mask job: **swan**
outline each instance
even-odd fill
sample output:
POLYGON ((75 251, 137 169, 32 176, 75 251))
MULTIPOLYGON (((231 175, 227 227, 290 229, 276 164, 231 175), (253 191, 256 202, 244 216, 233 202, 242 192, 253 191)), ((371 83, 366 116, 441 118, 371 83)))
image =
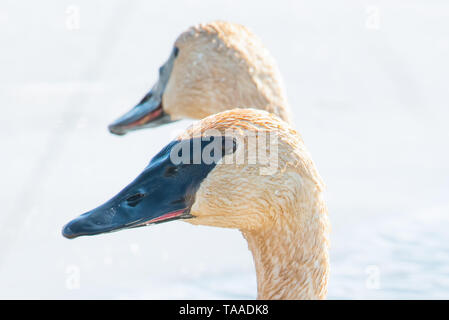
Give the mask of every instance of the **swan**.
POLYGON ((197 25, 190 28, 178 36, 168 60, 159 70, 159 79, 147 95, 131 110, 108 126, 110 132, 119 135, 123 135, 130 131, 148 127, 154 127, 184 118, 201 119, 212 114, 242 106, 265 110, 275 114, 285 121, 290 122, 290 111, 288 106, 280 73, 274 59, 259 39, 244 26, 227 22, 217 21, 210 23, 197 25))
POLYGON ((329 224, 326 204, 323 198, 323 182, 299 134, 288 124, 269 112, 253 109, 233 109, 209 116, 195 123, 158 153, 138 177, 113 198, 97 208, 82 215, 65 225, 62 232, 66 238, 97 234, 159 223, 179 219, 192 224, 237 229, 241 231, 253 256, 257 280, 257 299, 325 299, 329 272, 329 224), (264 158, 252 149, 256 141, 270 141, 269 147, 257 150, 269 150, 264 158), (207 155, 213 157, 214 161, 208 160, 207 155))

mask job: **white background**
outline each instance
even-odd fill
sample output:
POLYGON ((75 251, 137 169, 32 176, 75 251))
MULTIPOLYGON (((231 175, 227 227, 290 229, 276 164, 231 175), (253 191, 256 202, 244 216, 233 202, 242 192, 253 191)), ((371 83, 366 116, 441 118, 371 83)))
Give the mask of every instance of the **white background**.
POLYGON ((449 160, 448 143, 449 5, 447 1, 187 1, 3 1, 0 11, 0 298, 225 298, 256 298, 256 284, 252 258, 239 231, 195 226, 177 222, 69 241, 60 235, 62 226, 71 219, 103 203, 127 185, 146 165, 155 153, 191 122, 187 120, 171 125, 118 137, 108 133, 107 125, 139 101, 156 81, 158 67, 166 60, 178 34, 193 24, 221 19, 246 25, 261 38, 277 60, 284 79, 296 127, 302 135, 327 185, 327 198, 332 225, 331 272, 328 298, 449 298, 449 160))

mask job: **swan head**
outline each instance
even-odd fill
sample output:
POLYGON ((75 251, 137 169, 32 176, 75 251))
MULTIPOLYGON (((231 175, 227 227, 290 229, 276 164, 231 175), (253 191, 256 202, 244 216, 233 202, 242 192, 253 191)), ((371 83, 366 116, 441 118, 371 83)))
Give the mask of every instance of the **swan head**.
POLYGON ((253 109, 233 109, 206 118, 193 125, 159 152, 139 176, 111 200, 71 221, 63 228, 63 235, 69 239, 84 235, 92 235, 180 219, 184 219, 193 224, 232 228, 248 231, 264 228, 274 223, 289 211, 306 192, 319 192, 322 187, 320 178, 298 134, 284 122, 277 117, 267 112, 253 109), (268 151, 262 155, 256 149, 268 151))
POLYGON ((195 26, 182 33, 175 42, 167 61, 159 70, 159 79, 153 87, 137 105, 118 119, 109 125, 110 132, 115 134, 122 135, 130 131, 157 126, 185 118, 198 119, 233 108, 240 106, 250 106, 254 108, 266 110, 277 115, 285 121, 289 122, 289 114, 281 78, 276 63, 259 39, 246 28, 240 25, 224 22, 214 22, 195 26))

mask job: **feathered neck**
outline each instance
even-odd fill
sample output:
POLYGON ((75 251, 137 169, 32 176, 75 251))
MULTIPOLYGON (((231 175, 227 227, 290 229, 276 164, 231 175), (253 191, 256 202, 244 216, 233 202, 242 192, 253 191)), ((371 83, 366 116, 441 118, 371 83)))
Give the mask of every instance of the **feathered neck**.
POLYGON ((249 248, 253 255, 257 275, 258 299, 325 299, 327 292, 327 286, 329 270, 328 243, 328 236, 329 226, 326 206, 320 194, 316 194, 307 204, 298 199, 294 213, 292 209, 275 215, 279 217, 273 224, 260 229, 242 232, 248 243, 249 248))

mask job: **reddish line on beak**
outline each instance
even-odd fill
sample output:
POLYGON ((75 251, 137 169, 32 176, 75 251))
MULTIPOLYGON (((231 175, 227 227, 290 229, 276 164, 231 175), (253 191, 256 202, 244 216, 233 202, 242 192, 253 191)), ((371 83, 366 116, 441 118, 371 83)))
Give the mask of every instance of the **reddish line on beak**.
POLYGON ((165 214, 161 216, 137 225, 138 226, 148 225, 153 223, 160 222, 167 220, 171 218, 177 217, 181 215, 185 212, 185 209, 181 209, 181 210, 176 211, 165 214))
POLYGON ((162 107, 160 107, 155 110, 151 112, 143 117, 131 123, 130 123, 123 127, 125 128, 129 128, 131 127, 143 125, 155 118, 159 117, 162 113, 162 107))

